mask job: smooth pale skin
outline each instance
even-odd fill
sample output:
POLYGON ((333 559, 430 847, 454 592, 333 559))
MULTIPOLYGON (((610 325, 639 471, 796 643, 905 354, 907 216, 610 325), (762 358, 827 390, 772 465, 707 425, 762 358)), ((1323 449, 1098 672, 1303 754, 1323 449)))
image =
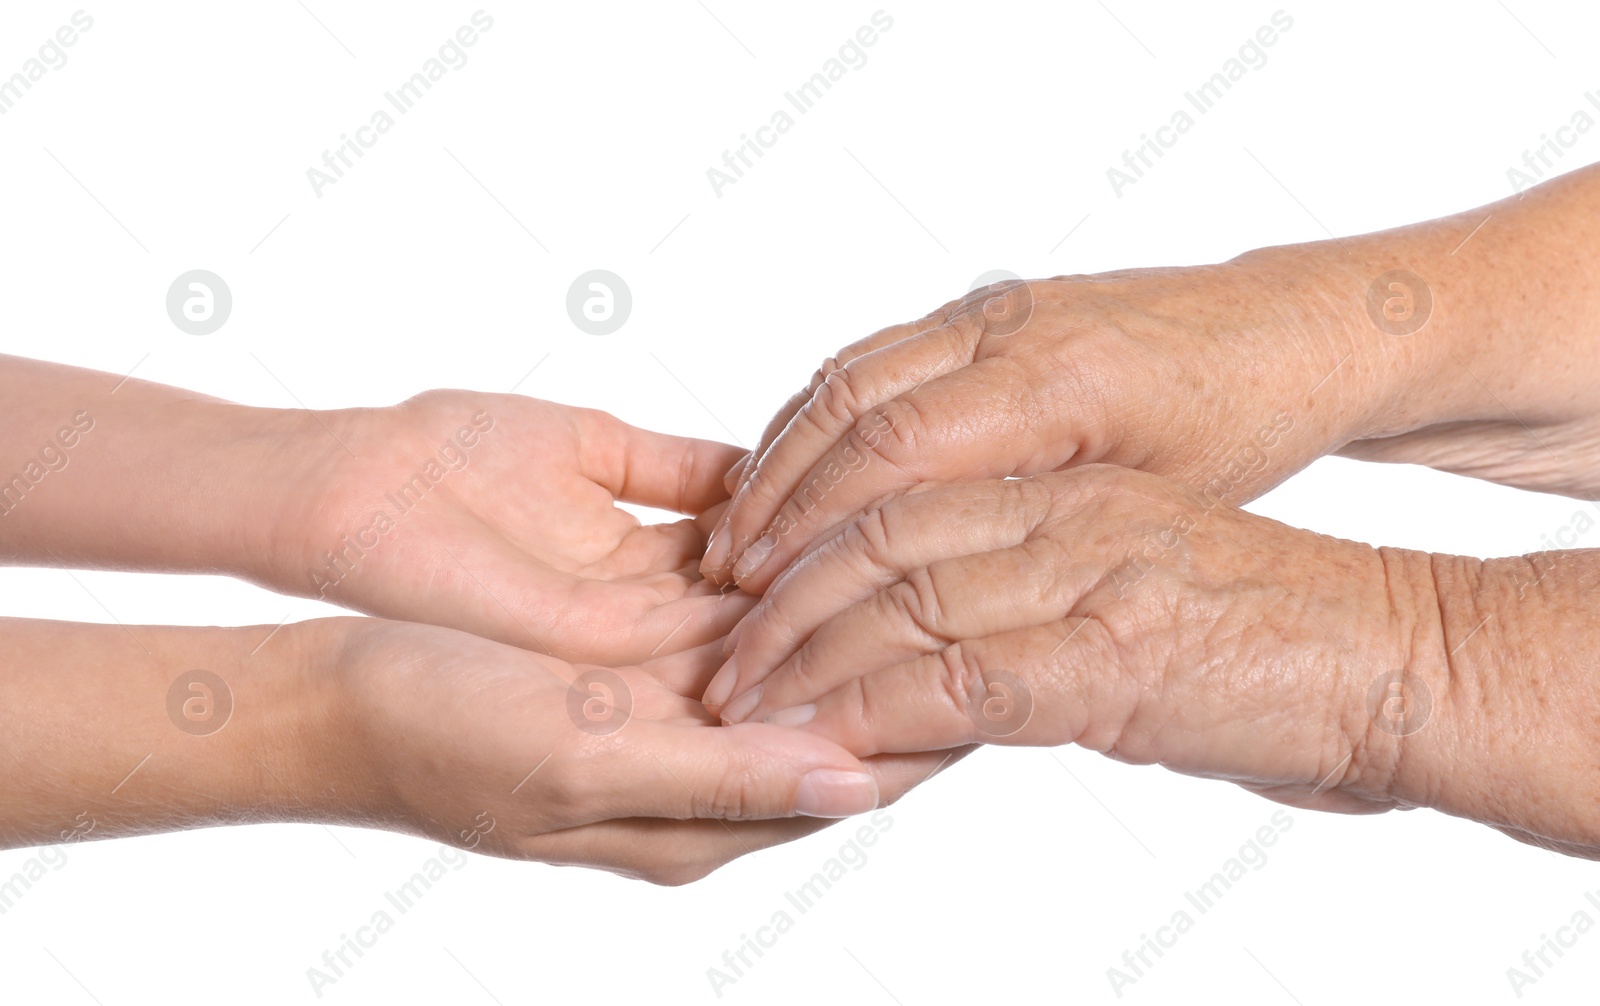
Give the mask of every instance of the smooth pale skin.
POLYGON ((1600 165, 1570 173, 1491 206, 1368 236, 1256 250, 1219 265, 1066 276, 977 291, 914 322, 888 327, 840 351, 776 414, 747 462, 730 473, 734 501, 712 535, 702 572, 759 594, 814 540, 888 492, 922 482, 1029 475, 1094 462, 1115 463, 1198 486, 1225 467, 1261 425, 1286 412, 1295 423, 1262 466, 1229 490, 1229 503, 1247 502, 1325 454, 1422 464, 1532 489, 1586 496, 1600 493, 1600 404, 1594 363, 1600 340, 1600 285, 1592 281, 1600 243, 1600 165), (1374 324, 1366 302, 1375 279, 1396 268, 1421 276, 1432 295, 1432 315, 1415 335, 1393 335, 1374 324))
POLYGON ((249 408, 158 385, 39 361, 0 356, 0 456, 13 459, 26 484, 0 483, 0 560, 38 565, 232 574, 290 594, 316 595, 310 573, 382 511, 400 514, 391 498, 433 458, 444 466, 403 516, 351 561, 325 599, 402 621, 339 619, 237 629, 113 626, 0 619, 0 708, 18 710, 0 740, 11 783, 0 792, 0 843, 22 845, 251 821, 295 820, 383 827, 502 856, 597 866, 667 884, 695 879, 732 858, 823 826, 794 816, 839 817, 882 806, 950 759, 944 754, 860 761, 834 744, 768 726, 741 735, 719 727, 696 700, 721 657, 716 644, 752 601, 700 581, 703 528, 693 520, 648 527, 614 505, 621 499, 712 519, 728 496, 721 480, 736 448, 639 430, 601 413, 507 395, 435 390, 393 407, 316 412, 249 408), (169 718, 166 698, 175 678, 199 667, 223 676, 236 704, 226 727, 203 737, 183 732, 169 718), (612 735, 580 731, 569 712, 569 682, 598 662, 613 667, 633 701, 632 719, 612 735), (451 440, 459 467, 437 454, 451 440))
POLYGON ((19 468, 82 412, 95 424, 64 452, 67 466, 44 477, 0 521, 0 561, 17 564, 232 574, 286 594, 316 597, 369 614, 446 626, 579 662, 632 663, 720 638, 749 607, 748 599, 720 593, 696 572, 706 534, 693 520, 645 526, 614 504, 625 501, 697 516, 728 497, 721 476, 741 452, 731 446, 640 430, 603 413, 519 396, 432 390, 395 406, 325 411, 250 408, 141 380, 14 357, 0 357, 0 457, 19 468), (433 459, 442 475, 404 515, 392 498, 433 459), (466 464, 451 471, 436 453, 453 440, 466 464), (330 552, 358 544, 329 577, 330 552), (373 524, 381 513, 395 522, 381 535, 373 524), (471 429, 474 417, 487 414, 488 432, 471 429))
POLYGON ((1600 558, 1585 550, 1489 561, 1370 546, 1318 535, 1216 503, 1168 479, 1120 467, 1097 465, 1021 479, 924 488, 870 508, 783 573, 754 611, 737 644, 741 663, 761 681, 740 721, 798 727, 863 755, 936 750, 981 742, 1027 745, 1078 744, 1128 762, 1227 780, 1294 806, 1358 813, 1424 806, 1487 823, 1525 842, 1600 859, 1600 698, 1592 662, 1600 641, 1593 605, 1600 558), (1410 676, 1399 693, 1373 683, 1401 668, 1410 676))
POLYGON ((0 790, 0 846, 25 846, 225 824, 291 820, 385 828, 497 856, 598 867, 664 884, 687 883, 740 855, 800 836, 828 824, 795 812, 847 815, 895 798, 946 762, 945 754, 859 760, 829 741, 769 725, 721 728, 693 698, 718 662, 714 644, 617 670, 631 699, 631 717, 608 735, 584 731, 568 713, 569 683, 585 668, 453 630, 367 618, 331 618, 285 625, 230 628, 94 625, 15 619, 0 619, 0 709, 21 710, 0 734, 8 784, 0 790), (203 667, 221 676, 231 694, 232 712, 220 729, 200 736, 180 730, 168 713, 167 692, 179 674, 203 667), (838 773, 864 775, 865 785, 841 785, 838 773))

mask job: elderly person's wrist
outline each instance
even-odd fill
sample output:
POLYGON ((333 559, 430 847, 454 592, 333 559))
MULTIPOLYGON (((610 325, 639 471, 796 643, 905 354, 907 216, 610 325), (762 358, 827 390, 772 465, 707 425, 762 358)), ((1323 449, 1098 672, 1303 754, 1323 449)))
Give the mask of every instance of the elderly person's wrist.
POLYGON ((1600 856, 1600 775, 1594 757, 1600 746, 1600 684, 1591 670, 1599 634, 1590 626, 1583 597, 1600 579, 1600 560, 1586 552, 1561 552, 1492 560, 1385 550, 1392 605, 1410 640, 1410 663, 1369 686, 1352 704, 1364 720, 1354 747, 1348 787, 1384 797, 1401 806, 1424 806, 1491 825, 1519 839, 1583 856, 1600 856))
POLYGON ((1331 453, 1351 442, 1400 434, 1473 414, 1483 393, 1457 361, 1471 356, 1478 341, 1475 321, 1452 294, 1471 278, 1445 272, 1435 264, 1417 227, 1382 234, 1252 250, 1224 264, 1262 297, 1271 298, 1286 330, 1295 332, 1307 362, 1291 376, 1301 386, 1285 389, 1331 453))

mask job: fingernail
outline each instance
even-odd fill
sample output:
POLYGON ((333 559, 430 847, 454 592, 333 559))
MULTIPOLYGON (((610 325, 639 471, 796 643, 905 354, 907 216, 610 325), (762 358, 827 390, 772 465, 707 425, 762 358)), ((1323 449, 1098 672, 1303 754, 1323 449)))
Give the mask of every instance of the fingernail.
POLYGON ((747 614, 730 632, 724 639, 722 650, 725 655, 731 655, 737 648, 738 641, 746 623, 750 619, 747 614))
POLYGON ((708 573, 721 570, 726 563, 731 547, 731 536, 726 516, 714 529, 708 541, 706 552, 701 564, 701 570, 708 573))
POLYGON ((744 693, 722 710, 721 716, 725 723, 731 724, 742 722, 759 703, 763 686, 758 684, 744 693))
POLYGON ((811 721, 816 716, 817 706, 814 702, 792 707, 773 713, 764 719, 767 724, 784 727, 799 727, 811 721))
POLYGON ((827 769, 817 769, 806 774, 801 780, 796 793, 794 809, 797 814, 814 817, 831 818, 846 817, 875 809, 878 804, 878 787, 873 777, 864 773, 827 769))
POLYGON ((727 471, 722 478, 725 483, 741 474, 748 462, 750 455, 747 453, 739 458, 727 471))
POLYGON ((736 660, 731 657, 714 676, 708 686, 703 696, 703 704, 709 709, 720 707, 729 698, 738 676, 736 660))
POLYGON ((777 536, 769 531, 748 548, 734 565, 732 572, 734 579, 741 581, 751 576, 763 565, 774 549, 777 542, 777 536))

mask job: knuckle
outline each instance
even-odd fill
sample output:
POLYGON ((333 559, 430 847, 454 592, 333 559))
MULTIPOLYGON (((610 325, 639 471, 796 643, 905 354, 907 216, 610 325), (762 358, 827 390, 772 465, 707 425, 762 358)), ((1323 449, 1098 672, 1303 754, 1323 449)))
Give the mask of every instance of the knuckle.
POLYGON ((904 396, 877 406, 866 412, 856 424, 853 433, 859 441, 890 464, 904 469, 917 459, 929 431, 927 418, 914 402, 904 396))
POLYGON ((782 708, 793 703, 788 698, 795 695, 816 696, 826 690, 825 669, 818 666, 808 647, 801 647, 771 678, 764 687, 763 695, 775 708, 782 708))
POLYGON ((720 484, 720 473, 709 473, 702 470, 710 458, 697 451, 687 450, 681 455, 677 477, 677 492, 676 499, 686 501, 694 499, 699 495, 695 489, 702 484, 712 484, 712 480, 716 480, 716 484, 720 484))
POLYGON ((942 614, 943 610, 933 576, 927 568, 921 567, 910 571, 903 580, 892 585, 883 592, 884 600, 892 612, 901 616, 901 620, 931 639, 940 638, 939 628, 944 620, 942 614))
POLYGON ((794 621, 788 610, 787 593, 775 583, 747 617, 747 622, 735 651, 740 657, 741 666, 754 667, 787 646, 792 646, 795 641, 794 621))
POLYGON ((725 820, 744 820, 756 816, 755 811, 759 806, 759 782, 753 767, 746 758, 740 757, 731 763, 709 793, 696 797, 693 816, 718 818, 725 820))
POLYGON ((952 709, 965 717, 972 696, 983 693, 984 674, 980 661, 971 648, 956 642, 942 650, 939 684, 952 709))
POLYGON ((828 377, 831 374, 842 366, 837 356, 828 356, 814 372, 808 384, 807 391, 808 396, 815 393, 828 377))
POLYGON ((1037 490, 1019 484, 1033 480, 1018 480, 1018 493, 1030 493, 1042 490, 1049 498, 1041 501, 1052 516, 1063 517, 1078 515, 1095 508, 1108 506, 1137 488, 1129 478, 1130 470, 1114 465, 1095 463, 1072 468, 1050 477, 1049 481, 1039 480, 1037 490))
POLYGON ((998 483, 999 493, 995 503, 998 519, 1021 526, 1036 527, 1054 511, 1059 502, 1057 489, 1049 481, 1036 477, 1003 480, 998 483))
POLYGON ((816 389, 808 406, 810 410, 806 416, 815 423, 824 419, 828 420, 827 428, 833 429, 854 424, 861 410, 864 389, 859 387, 860 375, 846 366, 831 370, 816 389))
POLYGON ((844 544, 872 566, 882 568, 887 566, 891 552, 891 543, 886 508, 892 504, 888 502, 881 505, 869 507, 854 519, 844 540, 844 544))

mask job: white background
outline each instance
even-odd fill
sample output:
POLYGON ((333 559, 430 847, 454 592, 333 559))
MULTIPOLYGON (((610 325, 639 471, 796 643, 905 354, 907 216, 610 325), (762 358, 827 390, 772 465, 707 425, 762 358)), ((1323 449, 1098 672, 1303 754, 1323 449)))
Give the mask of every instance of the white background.
MULTIPOLYGON (((875 3, 742 4, 726 0, 488 6, 495 27, 343 180, 316 197, 305 173, 478 10, 477 5, 271 0, 248 4, 106 4, 76 47, 0 120, 0 341, 6 351, 181 385, 257 405, 327 407, 392 402, 434 385, 509 391, 532 395, 605 408, 639 425, 751 444, 770 413, 827 353, 879 326, 923 314, 997 267, 1028 276, 1220 260, 1256 246, 1363 232, 1478 205, 1511 193, 1506 171, 1599 88, 1600 17, 1591 5, 1530 0, 1286 5, 1294 28, 1142 181, 1115 197, 1105 173, 1280 8, 1270 3, 996 2, 886 5, 894 27, 741 181, 715 197, 705 173, 879 9, 875 3), (618 272, 633 289, 634 314, 615 335, 584 336, 565 315, 566 286, 592 267, 618 272), (234 316, 209 337, 180 333, 163 311, 167 285, 193 267, 218 272, 233 289, 234 316)), ((982 751, 902 801, 866 865, 839 883, 722 998, 745 1003, 1115 1001, 1106 972, 1236 851, 1276 808, 1237 789, 1063 749, 982 751)), ((1354 819, 1293 810, 1291 831, 1124 999, 1164 1002, 1512 1001, 1506 969, 1600 889, 1594 869, 1429 811, 1354 819)), ((68 860, 0 918, 0 999, 19 1002, 313 1002, 306 972, 435 851, 426 842, 356 829, 261 825, 66 847, 68 860)), ((428 893, 324 998, 332 1002, 716 1002, 706 974, 847 839, 840 826, 677 889, 476 856, 428 893)), ((1488 556, 1526 552, 1570 519, 1578 504, 1415 470, 1323 461, 1252 508, 1298 526, 1377 543, 1488 556)), ((7 614, 128 623, 271 624, 332 609, 209 578, 6 569, 0 589, 7 614)), ((78 7, 47 2, 0 9, 0 77, 13 73, 78 7)), ((1524 999, 1568 1003, 1600 981, 1600 934, 1590 933, 1524 999)), ((1600 131, 1574 147, 1563 168, 1600 158, 1600 131)), ((0 853, 3 877, 33 852, 0 853)))

